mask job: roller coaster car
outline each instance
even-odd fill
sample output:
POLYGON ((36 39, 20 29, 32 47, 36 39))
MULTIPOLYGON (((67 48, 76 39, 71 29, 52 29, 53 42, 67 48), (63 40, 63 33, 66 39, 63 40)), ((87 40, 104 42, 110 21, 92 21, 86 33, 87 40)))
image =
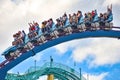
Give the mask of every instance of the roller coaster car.
POLYGON ((105 23, 105 30, 112 30, 113 24, 114 23, 105 23))
POLYGON ((25 46, 18 47, 14 46, 7 48, 3 53, 2 55, 8 60, 8 59, 13 58, 14 59, 20 56, 20 55, 28 50, 28 45, 27 47, 25 46))
POLYGON ((7 59, 8 59, 12 57, 12 54, 18 49, 14 46, 8 48, 1 54, 7 59))

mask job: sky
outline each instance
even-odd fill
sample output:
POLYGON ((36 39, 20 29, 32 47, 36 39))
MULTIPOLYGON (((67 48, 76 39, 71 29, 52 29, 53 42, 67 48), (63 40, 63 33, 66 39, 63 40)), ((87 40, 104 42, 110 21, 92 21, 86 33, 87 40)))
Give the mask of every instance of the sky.
MULTIPOLYGON (((120 44, 120 40, 111 38, 107 38, 103 37, 104 38, 91 38, 79 39, 63 43, 60 44, 47 49, 30 58, 29 58, 12 69, 8 72, 18 73, 16 72, 24 73, 30 66, 34 66, 34 60, 37 60, 37 66, 42 66, 44 63, 49 61, 49 57, 52 56, 55 62, 57 62, 65 64, 77 70, 80 68, 82 69, 82 74, 86 77, 88 73, 89 75, 89 80, 120 80, 120 75, 119 77, 120 69, 120 44), (74 61, 76 64, 75 68, 74 66, 74 61)), ((28 27, 29 29, 28 23, 33 21, 37 21, 41 26, 41 22, 50 18, 56 19, 63 15, 65 11, 68 14, 76 13, 80 9, 83 13, 91 11, 97 9, 98 13, 105 12, 106 12, 106 7, 111 4, 113 5, 113 11, 114 21, 113 19, 114 26, 120 26, 119 19, 120 21, 119 13, 120 15, 120 4, 119 0, 0 0, 0 38, 1 36, 0 42, 1 46, 0 47, 0 55, 7 47, 11 46, 13 39, 12 35, 18 31, 21 30, 25 30, 26 33, 28 33, 28 27)), ((42 76, 39 80, 46 80, 46 76, 42 76)), ((4 59, 5 60, 3 56, 0 56, 0 61, 1 63, 4 59)))

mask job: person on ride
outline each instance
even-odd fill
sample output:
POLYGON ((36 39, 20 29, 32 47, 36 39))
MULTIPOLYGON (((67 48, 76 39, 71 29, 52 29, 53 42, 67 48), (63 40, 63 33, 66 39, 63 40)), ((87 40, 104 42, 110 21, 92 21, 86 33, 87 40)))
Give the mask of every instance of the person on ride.
POLYGON ((49 21, 44 21, 44 26, 45 24, 44 30, 45 32, 43 33, 47 33, 48 27, 47 26, 47 22, 49 21))
POLYGON ((64 30, 63 25, 62 17, 59 18, 55 20, 57 21, 56 25, 55 25, 57 30, 55 31, 55 35, 58 36, 59 35, 63 35, 64 34, 64 30))
POLYGON ((99 29, 99 25, 98 21, 99 23, 99 18, 97 12, 97 10, 93 10, 91 13, 91 28, 92 26, 91 30, 95 30, 99 29))
POLYGON ((39 24, 38 23, 33 21, 33 25, 35 26, 39 26, 39 24))
POLYGON ((92 16, 90 12, 89 13, 85 13, 84 22, 87 29, 88 30, 90 30, 91 25, 91 21, 92 17, 90 16, 92 16))
POLYGON ((50 28, 52 28, 53 24, 54 23, 52 18, 49 19, 50 28))
POLYGON ((60 30, 60 27, 62 29, 64 25, 63 24, 63 18, 61 17, 57 19, 57 23, 60 25, 58 26, 60 30))
POLYGON ((107 20, 104 22, 110 23, 113 19, 112 9, 112 5, 109 7, 108 5, 107 10, 107 20))
POLYGON ((18 46, 24 43, 24 39, 22 38, 25 36, 23 36, 21 31, 17 31, 19 32, 13 35, 14 41, 13 40, 12 45, 17 46, 18 46))
POLYGON ((23 37, 21 37, 24 43, 25 43, 25 40, 26 34, 24 30, 22 30, 21 35, 23 37))
POLYGON ((30 23, 28 23, 30 27, 29 28, 29 32, 28 36, 31 40, 33 38, 38 34, 35 32, 35 28, 34 24, 30 23))
POLYGON ((61 20, 59 18, 55 20, 58 22, 56 23, 56 27, 59 32, 63 31, 62 30, 63 25, 61 20))
POLYGON ((69 22, 71 26, 72 24, 72 17, 70 13, 69 15, 69 22))
POLYGON ((98 14, 97 15, 97 10, 93 10, 95 11, 92 11, 92 22, 94 23, 99 21, 98 14))
POLYGON ((72 18, 72 28, 75 29, 77 28, 78 18, 77 19, 77 14, 73 13, 72 18))
POLYGON ((61 17, 59 18, 60 22, 60 26, 62 29, 64 25, 63 21, 63 18, 61 17))
POLYGON ((29 25, 29 33, 30 33, 34 31, 35 31, 35 27, 32 23, 28 23, 29 25))
POLYGON ((81 11, 79 11, 77 12, 78 24, 82 24, 84 21, 83 16, 81 11))
POLYGON ((85 13, 84 16, 84 21, 86 25, 89 21, 87 13, 85 13))
POLYGON ((83 31, 85 31, 86 28, 84 23, 84 19, 81 11, 78 11, 77 14, 78 21, 78 25, 77 26, 80 32, 83 31))
POLYGON ((56 22, 56 28, 59 28, 60 26, 60 22, 59 18, 57 19, 56 20, 57 24, 56 22))
POLYGON ((19 44, 23 44, 24 42, 24 38, 25 36, 23 32, 21 31, 18 32, 19 35, 18 40, 19 40, 19 44))
POLYGON ((105 25, 105 19, 104 14, 100 13, 99 22, 99 23, 102 29, 105 25))
POLYGON ((64 13, 64 15, 62 17, 63 26, 65 26, 66 22, 68 18, 66 13, 64 13))
POLYGON ((12 43, 13 47, 15 45, 17 45, 17 34, 13 34, 14 41, 12 43))
POLYGON ((33 25, 35 26, 35 30, 38 35, 40 28, 38 23, 33 21, 33 25))
POLYGON ((43 21, 41 27, 42 34, 43 33, 45 33, 45 21, 43 21))
POLYGON ((50 31, 50 21, 49 19, 46 23, 45 27, 46 33, 49 33, 50 31))
POLYGON ((54 23, 52 18, 49 19, 49 21, 50 31, 51 33, 53 29, 51 28, 54 28, 54 23))
POLYGON ((73 25, 74 25, 78 23, 77 14, 73 13, 73 17, 72 15, 73 21, 73 25))
POLYGON ((108 19, 108 17, 107 13, 104 13, 104 21, 106 22, 108 19))

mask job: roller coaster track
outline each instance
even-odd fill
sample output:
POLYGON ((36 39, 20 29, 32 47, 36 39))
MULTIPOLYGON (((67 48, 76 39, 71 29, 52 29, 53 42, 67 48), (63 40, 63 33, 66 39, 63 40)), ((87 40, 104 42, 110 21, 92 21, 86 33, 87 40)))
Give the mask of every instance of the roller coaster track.
POLYGON ((50 66, 51 62, 49 62, 45 63, 42 67, 36 66, 37 67, 33 66, 35 67, 31 67, 24 73, 26 74, 19 75, 21 74, 16 74, 8 73, 6 77, 6 80, 37 80, 39 77, 40 76, 51 74, 53 74, 56 79, 63 80, 80 80, 80 76, 81 76, 81 80, 86 80, 82 75, 73 69, 65 65, 58 63, 52 63, 52 66, 51 64, 50 66))
POLYGON ((0 65, 1 66, 4 62, 5 64, 1 67, 0 68, 0 80, 4 80, 8 70, 12 69, 14 67, 20 63, 28 58, 33 56, 42 51, 46 49, 59 44, 65 42, 76 39, 88 38, 101 37, 118 38, 116 39, 119 39, 120 37, 120 31, 120 27, 112 27, 115 28, 119 29, 119 30, 107 30, 109 31, 101 30, 89 31, 74 33, 67 35, 56 38, 49 41, 47 41, 47 42, 35 47, 31 50, 24 53, 18 57, 16 59, 12 60, 11 59, 3 61, 0 65))

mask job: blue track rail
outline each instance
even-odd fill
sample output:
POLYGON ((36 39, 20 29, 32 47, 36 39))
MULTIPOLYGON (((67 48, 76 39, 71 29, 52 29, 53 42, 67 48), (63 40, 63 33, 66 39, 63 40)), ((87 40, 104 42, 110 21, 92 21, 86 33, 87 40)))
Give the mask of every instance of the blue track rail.
POLYGON ((61 43, 76 39, 88 38, 101 37, 115 38, 119 39, 120 37, 120 31, 111 30, 107 31, 102 30, 98 30, 96 31, 88 31, 76 33, 70 34, 71 35, 62 36, 58 38, 54 39, 42 44, 42 45, 37 46, 35 47, 31 50, 25 53, 24 53, 19 57, 18 57, 15 59, 6 64, 4 67, 0 68, 0 80, 5 80, 5 77, 7 73, 7 71, 11 69, 23 61, 30 57, 35 55, 40 52, 46 49, 61 43))

